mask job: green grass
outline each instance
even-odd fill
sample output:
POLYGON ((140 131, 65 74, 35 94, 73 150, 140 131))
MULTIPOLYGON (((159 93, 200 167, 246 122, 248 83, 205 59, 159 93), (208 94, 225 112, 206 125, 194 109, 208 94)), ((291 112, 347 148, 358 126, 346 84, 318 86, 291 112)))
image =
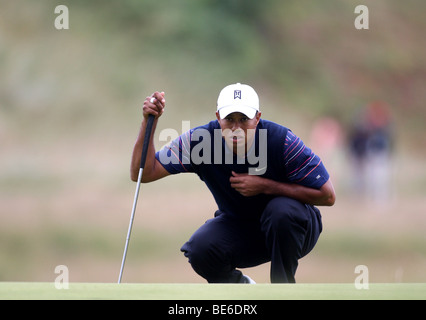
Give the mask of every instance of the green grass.
POLYGON ((315 299, 348 299, 352 300, 359 299, 367 300, 372 299, 426 299, 426 283, 404 283, 394 284, 378 283, 370 284, 369 289, 359 290, 352 284, 265 284, 249 285, 221 284, 217 285, 199 284, 131 284, 125 283, 121 284, 105 283, 69 283, 69 289, 56 289, 53 282, 0 282, 0 299, 39 299, 43 300, 56 299, 130 299, 153 300, 258 300, 315 299))

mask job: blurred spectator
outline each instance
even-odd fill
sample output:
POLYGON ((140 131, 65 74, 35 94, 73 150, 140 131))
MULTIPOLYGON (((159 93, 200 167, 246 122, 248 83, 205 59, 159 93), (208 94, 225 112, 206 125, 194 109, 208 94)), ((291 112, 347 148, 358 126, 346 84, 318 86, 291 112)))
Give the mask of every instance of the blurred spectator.
POLYGON ((343 158, 342 154, 343 132, 341 124, 335 119, 332 117, 326 116, 318 119, 313 125, 311 133, 310 144, 317 154, 322 160, 327 167, 330 175, 332 176, 333 183, 335 188, 339 188, 342 168, 343 158))
POLYGON ((375 101, 370 103, 355 122, 353 127, 349 135, 349 145, 352 161, 354 187, 358 195, 362 195, 378 204, 384 204, 389 200, 390 192, 391 159, 393 139, 391 114, 387 104, 381 101, 375 101))

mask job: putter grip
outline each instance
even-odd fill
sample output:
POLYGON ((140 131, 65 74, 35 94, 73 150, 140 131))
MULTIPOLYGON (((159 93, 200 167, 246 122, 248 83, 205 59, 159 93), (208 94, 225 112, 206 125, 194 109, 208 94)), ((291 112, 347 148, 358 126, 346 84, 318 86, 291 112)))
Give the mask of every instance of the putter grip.
POLYGON ((153 115, 149 115, 146 128, 145 131, 145 133, 143 145, 141 156, 141 160, 140 167, 141 168, 143 169, 145 165, 147 154, 150 138, 152 131, 152 127, 154 122, 155 116, 153 115))

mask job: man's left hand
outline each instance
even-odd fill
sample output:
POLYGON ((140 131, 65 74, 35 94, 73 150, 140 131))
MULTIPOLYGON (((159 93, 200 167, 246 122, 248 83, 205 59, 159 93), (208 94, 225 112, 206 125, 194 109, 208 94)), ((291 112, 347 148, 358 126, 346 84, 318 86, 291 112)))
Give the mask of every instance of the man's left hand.
POLYGON ((230 178, 231 187, 237 191, 244 196, 249 197, 264 193, 265 183, 266 179, 256 175, 249 175, 248 173, 244 173, 240 174, 232 171, 232 175, 230 178))

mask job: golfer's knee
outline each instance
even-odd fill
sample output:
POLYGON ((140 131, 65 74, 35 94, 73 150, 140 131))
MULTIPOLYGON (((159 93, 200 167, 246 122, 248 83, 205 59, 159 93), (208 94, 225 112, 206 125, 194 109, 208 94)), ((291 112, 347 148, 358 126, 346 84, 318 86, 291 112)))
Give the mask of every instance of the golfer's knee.
POLYGON ((211 246, 203 239, 199 241, 188 241, 181 249, 193 269, 197 274, 204 278, 210 283, 217 273, 216 267, 216 263, 215 259, 212 259, 213 255, 211 253, 211 246))
POLYGON ((202 239, 191 239, 182 246, 181 250, 188 259, 188 261, 195 270, 202 269, 207 260, 206 253, 208 250, 208 244, 202 239))
POLYGON ((303 220, 304 216, 302 212, 304 209, 304 205, 298 201, 290 198, 284 197, 278 197, 271 200, 266 207, 262 215, 261 220, 262 224, 265 224, 270 226, 274 226, 279 229, 282 230, 289 226, 294 222, 303 220))

